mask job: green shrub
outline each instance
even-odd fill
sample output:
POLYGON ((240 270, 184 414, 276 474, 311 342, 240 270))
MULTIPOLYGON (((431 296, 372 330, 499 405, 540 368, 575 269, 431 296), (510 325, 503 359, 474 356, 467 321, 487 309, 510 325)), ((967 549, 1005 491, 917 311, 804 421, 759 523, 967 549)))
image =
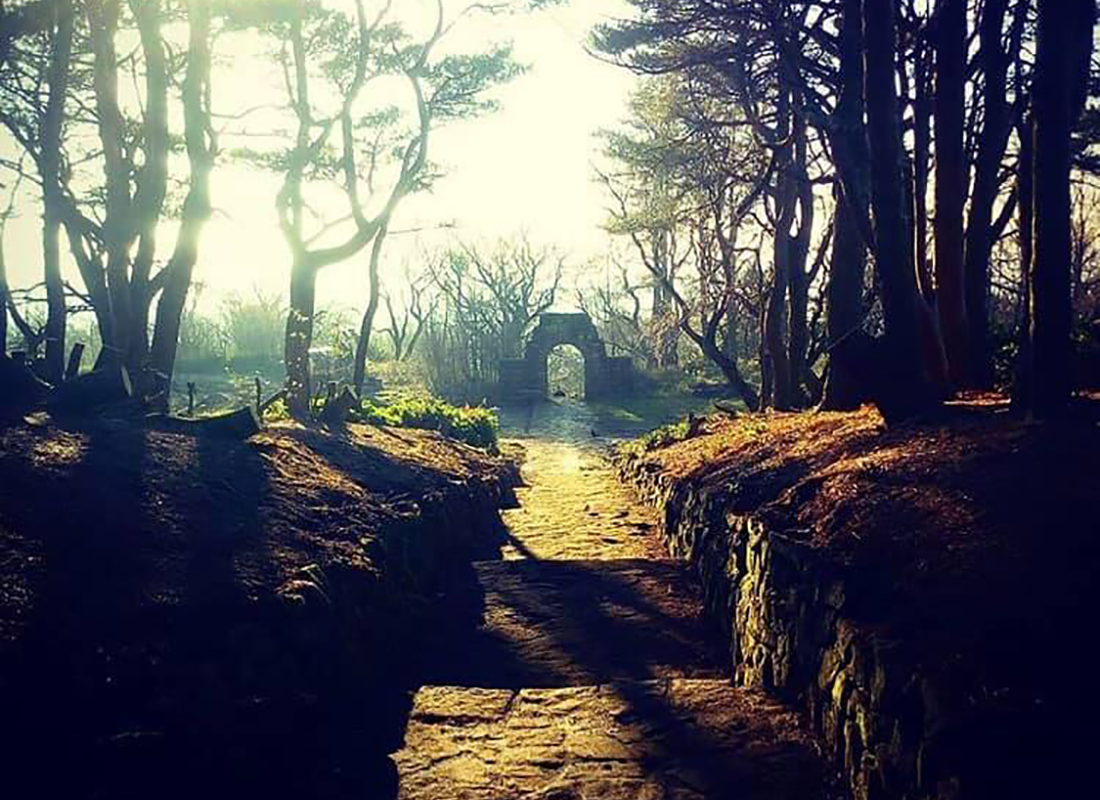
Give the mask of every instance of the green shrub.
POLYGON ((385 405, 364 398, 359 409, 352 411, 351 418, 355 421, 370 424, 438 431, 443 435, 492 452, 496 452, 499 423, 496 413, 490 408, 452 405, 438 398, 425 396, 403 398, 385 405))
POLYGON ((678 422, 660 427, 636 439, 633 444, 643 452, 647 452, 666 447, 686 439, 689 431, 689 422, 686 418, 678 422))

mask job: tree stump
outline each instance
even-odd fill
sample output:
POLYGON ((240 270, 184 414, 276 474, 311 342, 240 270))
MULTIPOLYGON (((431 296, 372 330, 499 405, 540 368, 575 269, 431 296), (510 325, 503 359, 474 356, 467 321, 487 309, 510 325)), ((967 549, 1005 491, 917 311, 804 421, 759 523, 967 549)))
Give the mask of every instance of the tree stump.
POLYGON ((79 376, 83 356, 85 349, 85 345, 79 342, 74 344, 71 350, 64 375, 64 380, 69 381, 79 376))
POLYGON ((348 414, 352 408, 358 407, 360 400, 358 396, 351 387, 345 387, 342 391, 327 403, 321 415, 321 422, 329 428, 338 428, 344 426, 348 414))

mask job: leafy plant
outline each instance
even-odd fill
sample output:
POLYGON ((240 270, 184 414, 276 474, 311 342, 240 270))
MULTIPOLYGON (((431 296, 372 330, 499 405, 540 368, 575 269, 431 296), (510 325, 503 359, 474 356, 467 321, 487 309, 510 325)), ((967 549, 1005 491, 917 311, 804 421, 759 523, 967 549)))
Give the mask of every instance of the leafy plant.
POLYGON ((370 424, 438 431, 445 436, 496 453, 499 424, 496 413, 491 409, 483 407, 457 406, 435 397, 427 396, 411 396, 386 404, 377 403, 366 399, 362 401, 359 409, 354 409, 350 416, 355 421, 370 424))

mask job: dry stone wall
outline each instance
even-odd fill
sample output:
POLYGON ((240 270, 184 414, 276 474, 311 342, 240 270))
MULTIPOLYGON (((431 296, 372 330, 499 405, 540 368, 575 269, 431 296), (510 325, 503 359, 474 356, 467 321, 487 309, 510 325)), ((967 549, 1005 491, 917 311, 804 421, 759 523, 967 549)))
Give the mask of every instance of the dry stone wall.
POLYGON ((803 706, 856 799, 944 800, 980 794, 960 792, 968 753, 964 732, 975 733, 971 693, 962 689, 957 672, 944 681, 942 665, 926 668, 904 645, 853 619, 848 603, 853 577, 819 550, 779 533, 752 517, 727 512, 724 487, 699 487, 671 480, 642 459, 623 454, 617 459, 621 477, 635 485, 647 500, 663 510, 663 533, 670 552, 693 563, 704 587, 707 614, 718 623, 726 639, 734 682, 741 686, 768 690, 803 706))

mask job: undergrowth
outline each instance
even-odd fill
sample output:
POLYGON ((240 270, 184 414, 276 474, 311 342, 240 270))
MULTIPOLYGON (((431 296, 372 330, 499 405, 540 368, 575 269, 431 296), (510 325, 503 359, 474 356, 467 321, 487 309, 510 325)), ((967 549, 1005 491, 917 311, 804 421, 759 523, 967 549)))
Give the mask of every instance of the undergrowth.
POLYGON ((689 420, 685 418, 678 422, 659 427, 630 442, 629 446, 637 451, 648 452, 666 447, 685 440, 688 436, 690 428, 689 420))
MULTIPOLYGON (((449 438, 495 453, 497 453, 499 422, 496 412, 492 408, 454 405, 434 396, 408 395, 386 402, 363 399, 358 407, 351 408, 348 413, 348 420, 355 423, 436 431, 449 438)), ((289 412, 284 399, 279 399, 264 411, 264 419, 268 422, 289 419, 289 412)), ((316 398, 310 403, 315 418, 321 418, 326 402, 324 398, 316 398)))
POLYGON ((435 397, 427 396, 408 396, 384 405, 365 398, 358 409, 353 409, 349 415, 351 421, 377 425, 438 431, 445 436, 492 452, 496 452, 499 423, 496 413, 491 409, 483 407, 457 406, 435 397))

